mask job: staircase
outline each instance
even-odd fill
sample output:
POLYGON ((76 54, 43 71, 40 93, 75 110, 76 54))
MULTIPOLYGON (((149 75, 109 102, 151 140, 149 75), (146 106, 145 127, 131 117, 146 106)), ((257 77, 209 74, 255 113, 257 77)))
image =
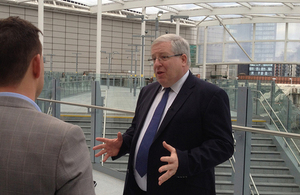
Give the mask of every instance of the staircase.
MULTIPOLYGON (((256 134, 252 134, 251 155, 250 172, 260 195, 300 195, 300 190, 298 185, 294 181, 294 177, 290 174, 289 169, 285 164, 284 160, 281 157, 271 137, 267 135, 256 134)), ((234 188, 232 174, 232 168, 229 160, 215 167, 216 187, 217 195, 234 195, 234 188)), ((107 117, 106 128, 106 138, 116 138, 118 132, 124 133, 129 126, 130 126, 131 118, 129 117, 107 117)), ((81 126, 85 134, 88 146, 90 147, 90 117, 86 116, 75 117, 70 115, 66 115, 61 117, 65 121, 81 126)), ((103 165, 120 172, 126 172, 127 167, 128 155, 126 155, 113 162, 110 158, 103 165)), ((253 189, 253 194, 257 195, 257 194, 253 189)))

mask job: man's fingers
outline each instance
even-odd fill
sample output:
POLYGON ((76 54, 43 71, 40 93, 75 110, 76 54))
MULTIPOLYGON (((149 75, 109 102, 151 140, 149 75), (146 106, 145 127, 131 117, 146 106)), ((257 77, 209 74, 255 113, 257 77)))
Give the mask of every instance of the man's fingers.
POLYGON ((167 149, 168 151, 173 152, 175 151, 175 148, 168 144, 164 141, 163 142, 163 147, 167 149))
POLYGON ((122 133, 120 132, 118 132, 117 137, 118 141, 123 141, 122 133))
POLYGON ((103 162, 107 162, 106 161, 110 156, 111 155, 106 154, 103 159, 103 162))
POLYGON ((163 143, 163 147, 165 148, 171 153, 170 156, 164 156, 159 159, 163 162, 166 162, 167 164, 160 167, 158 171, 161 172, 159 173, 165 172, 164 174, 160 176, 158 180, 158 184, 160 185, 172 177, 176 172, 178 168, 178 159, 177 155, 176 150, 175 148, 168 144, 164 141, 163 143))
POLYGON ((98 157, 104 154, 103 150, 102 150, 96 154, 95 153, 95 157, 98 157))
POLYGON ((175 161, 174 160, 173 158, 168 156, 163 156, 165 157, 161 157, 160 160, 163 162, 171 163, 175 161))
POLYGON ((93 149, 94 150, 103 149, 104 148, 104 144, 99 144, 101 145, 94 146, 93 149))
POLYGON ((96 137, 96 140, 101 142, 105 142, 109 140, 109 139, 101 137, 96 137))
POLYGON ((168 171, 174 169, 174 165, 170 164, 166 164, 168 165, 164 165, 160 167, 158 171, 161 173, 165 171, 168 171))
POLYGON ((158 182, 159 180, 158 184, 161 185, 163 184, 161 183, 163 183, 169 179, 172 178, 170 177, 174 175, 170 173, 170 171, 167 172, 163 174, 163 175, 159 177, 158 182))

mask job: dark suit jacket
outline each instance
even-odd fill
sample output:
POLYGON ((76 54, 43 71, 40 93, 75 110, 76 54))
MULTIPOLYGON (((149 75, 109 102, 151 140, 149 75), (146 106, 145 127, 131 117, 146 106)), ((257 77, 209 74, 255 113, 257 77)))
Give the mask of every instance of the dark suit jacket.
MULTIPOLYGON (((215 184, 214 167, 219 164, 225 161, 232 156, 234 148, 233 143, 229 102, 226 92, 220 88, 214 85, 199 79, 189 73, 188 77, 174 101, 168 110, 149 150, 147 178, 147 194, 164 195, 170 194, 171 195, 181 194, 194 195, 215 195, 215 184), (157 171, 164 163, 159 160, 163 156, 169 156, 170 152, 163 147, 162 142, 165 141, 176 149, 179 161, 179 166, 176 174, 160 186, 158 184, 158 179, 162 174, 157 171)), ((123 143, 120 152, 114 159, 118 158, 126 153, 130 154, 124 190, 124 194, 129 195, 134 195, 138 194, 139 188, 135 182, 134 173, 134 154, 137 141, 149 109, 157 93, 161 86, 158 81, 143 88, 140 93, 137 104, 135 114, 131 126, 123 135, 123 143)))

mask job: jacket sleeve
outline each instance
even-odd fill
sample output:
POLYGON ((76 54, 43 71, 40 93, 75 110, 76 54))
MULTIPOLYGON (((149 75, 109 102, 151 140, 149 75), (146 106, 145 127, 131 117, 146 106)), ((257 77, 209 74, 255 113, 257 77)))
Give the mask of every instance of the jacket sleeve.
POLYGON ((58 159, 57 166, 56 175, 57 179, 56 188, 56 194, 59 195, 95 195, 95 192, 93 184, 92 169, 89 152, 88 149, 83 132, 79 126, 72 125, 71 128, 66 131, 64 137, 61 147, 58 159))

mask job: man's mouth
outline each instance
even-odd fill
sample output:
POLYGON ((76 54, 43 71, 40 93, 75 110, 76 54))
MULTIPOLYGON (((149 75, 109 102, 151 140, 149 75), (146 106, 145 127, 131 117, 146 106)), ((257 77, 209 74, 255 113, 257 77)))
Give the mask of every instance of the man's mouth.
POLYGON ((157 75, 163 74, 165 72, 159 71, 157 71, 157 75))

